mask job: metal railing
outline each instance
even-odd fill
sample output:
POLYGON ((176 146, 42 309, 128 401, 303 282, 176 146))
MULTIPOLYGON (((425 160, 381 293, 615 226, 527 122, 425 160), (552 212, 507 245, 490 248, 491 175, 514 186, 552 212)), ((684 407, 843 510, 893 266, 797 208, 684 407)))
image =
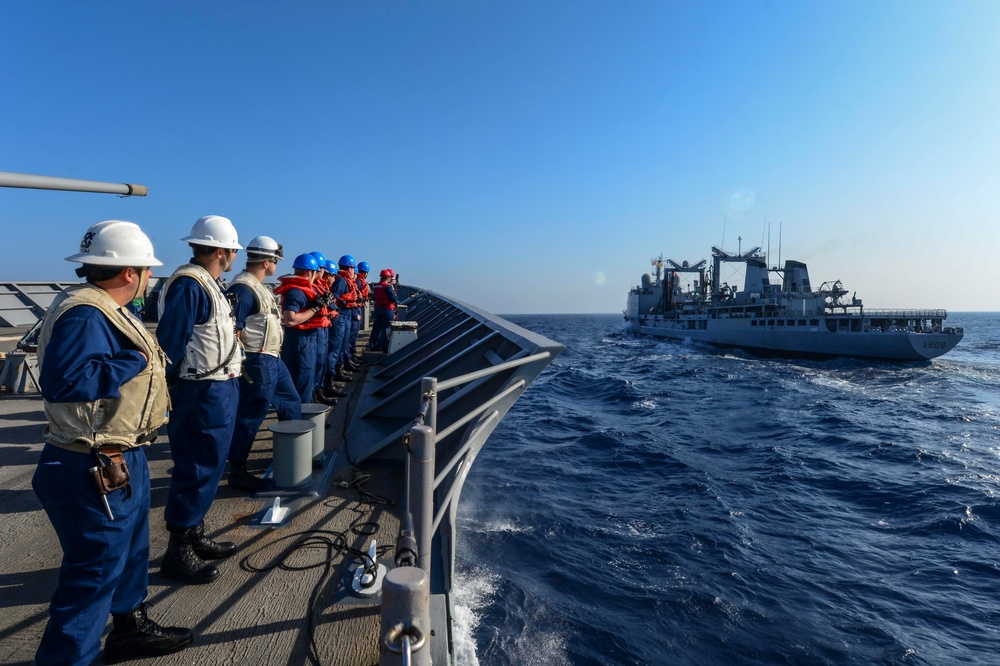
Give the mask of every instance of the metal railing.
POLYGON ((913 319, 947 319, 947 310, 943 309, 894 309, 872 308, 867 308, 863 311, 865 316, 871 318, 913 319))
POLYGON ((423 606, 432 595, 444 595, 448 614, 452 615, 451 590, 455 560, 456 515, 462 487, 473 462, 486 441, 520 395, 562 350, 562 345, 462 303, 437 294, 401 287, 409 321, 417 321, 418 339, 385 359, 378 370, 368 376, 374 388, 358 403, 357 418, 353 420, 342 452, 352 464, 402 464, 405 470, 403 497, 394 573, 406 580, 383 588, 382 664, 427 663, 431 650, 417 648, 420 636, 429 636, 429 612, 423 606), (401 612, 393 595, 424 601, 401 612), (423 593, 414 587, 419 579, 427 588, 423 593))

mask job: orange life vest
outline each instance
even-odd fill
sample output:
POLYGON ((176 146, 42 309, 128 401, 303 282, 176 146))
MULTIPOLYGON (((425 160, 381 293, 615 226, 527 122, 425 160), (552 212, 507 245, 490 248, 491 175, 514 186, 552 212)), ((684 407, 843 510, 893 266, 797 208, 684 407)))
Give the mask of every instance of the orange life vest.
POLYGON ((337 298, 337 303, 340 308, 354 308, 361 307, 362 303, 361 299, 361 295, 355 280, 348 275, 347 271, 342 270, 338 272, 338 278, 344 280, 347 284, 349 288, 347 292, 337 298))
MULTIPOLYGON (((291 275, 286 275, 278 278, 279 285, 274 290, 276 294, 282 296, 282 311, 284 311, 283 303, 285 293, 293 289, 298 289, 304 293, 308 301, 312 301, 316 298, 317 294, 315 287, 305 276, 291 275)), ((301 330, 317 329, 323 327, 324 325, 329 326, 329 319, 317 313, 312 317, 303 323, 288 327, 301 330)))

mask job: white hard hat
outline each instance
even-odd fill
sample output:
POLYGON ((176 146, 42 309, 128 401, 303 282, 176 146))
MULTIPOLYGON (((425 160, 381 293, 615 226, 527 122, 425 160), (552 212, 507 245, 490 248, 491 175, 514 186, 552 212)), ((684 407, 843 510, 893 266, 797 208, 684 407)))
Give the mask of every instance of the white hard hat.
POLYGON ((262 259, 270 259, 276 261, 283 259, 283 247, 270 237, 261 235, 250 240, 246 248, 247 255, 254 255, 262 259))
POLYGON ((237 232, 230 219, 216 215, 208 215, 197 220, 193 226, 190 235, 180 240, 190 243, 211 247, 218 247, 228 249, 243 249, 238 242, 237 232))
POLYGON ((152 243, 136 223, 118 220, 109 220, 97 223, 88 229, 80 244, 80 252, 64 259, 68 261, 89 265, 120 267, 148 267, 164 265, 155 258, 152 243))

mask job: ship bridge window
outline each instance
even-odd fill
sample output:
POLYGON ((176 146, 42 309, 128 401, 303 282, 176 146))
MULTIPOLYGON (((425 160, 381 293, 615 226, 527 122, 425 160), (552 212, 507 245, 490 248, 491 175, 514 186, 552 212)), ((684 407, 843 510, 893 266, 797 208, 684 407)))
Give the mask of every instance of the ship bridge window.
POLYGON ((817 319, 813 319, 809 320, 809 325, 812 326, 818 326, 819 324, 819 320, 817 319))
POLYGON ((830 332, 836 332, 836 327, 837 323, 836 320, 832 319, 827 319, 826 322, 827 327, 830 332))
POLYGON ((802 319, 804 320, 799 320, 798 323, 799 326, 806 326, 807 324, 806 320, 802 319))
POLYGON ((853 319, 850 323, 852 332, 861 332, 862 328, 862 321, 859 319, 853 319))
POLYGON ((784 326, 786 322, 784 321, 786 320, 777 320, 777 325, 780 326, 784 326))

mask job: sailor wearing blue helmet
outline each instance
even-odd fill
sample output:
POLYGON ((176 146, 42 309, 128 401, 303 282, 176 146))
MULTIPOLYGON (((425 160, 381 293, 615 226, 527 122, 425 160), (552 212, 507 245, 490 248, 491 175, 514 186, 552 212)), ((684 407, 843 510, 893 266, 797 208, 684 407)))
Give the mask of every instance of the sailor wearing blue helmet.
POLYGON ((313 254, 301 254, 296 257, 292 265, 294 274, 278 277, 279 285, 274 291, 281 299, 280 306, 285 333, 280 356, 287 366, 302 403, 311 402, 314 394, 316 368, 321 351, 318 346, 319 331, 329 319, 321 313, 323 305, 317 300, 319 296, 315 283, 321 267, 313 254))
POLYGON ((343 298, 344 294, 349 291, 349 286, 338 275, 336 266, 332 264, 330 295, 333 305, 337 311, 337 317, 333 319, 327 349, 325 385, 327 391, 337 391, 334 382, 350 381, 352 377, 340 364, 341 351, 347 341, 350 330, 350 324, 343 298))
POLYGON ((355 314, 351 322, 351 330, 347 354, 347 361, 353 369, 361 369, 361 358, 357 353, 357 340, 361 325, 363 310, 370 297, 370 290, 367 279, 370 268, 368 262, 362 261, 357 263, 357 273, 354 279, 359 295, 358 306, 355 310, 355 314))
POLYGON ((337 401, 331 401, 322 393, 324 376, 327 368, 326 354, 324 352, 327 348, 331 328, 333 324, 331 315, 333 310, 325 305, 329 291, 329 271, 328 266, 329 262, 320 251, 310 252, 317 260, 319 271, 313 285, 318 297, 323 301, 324 305, 320 312, 323 316, 317 334, 317 361, 314 369, 313 386, 313 401, 335 405, 337 401))

